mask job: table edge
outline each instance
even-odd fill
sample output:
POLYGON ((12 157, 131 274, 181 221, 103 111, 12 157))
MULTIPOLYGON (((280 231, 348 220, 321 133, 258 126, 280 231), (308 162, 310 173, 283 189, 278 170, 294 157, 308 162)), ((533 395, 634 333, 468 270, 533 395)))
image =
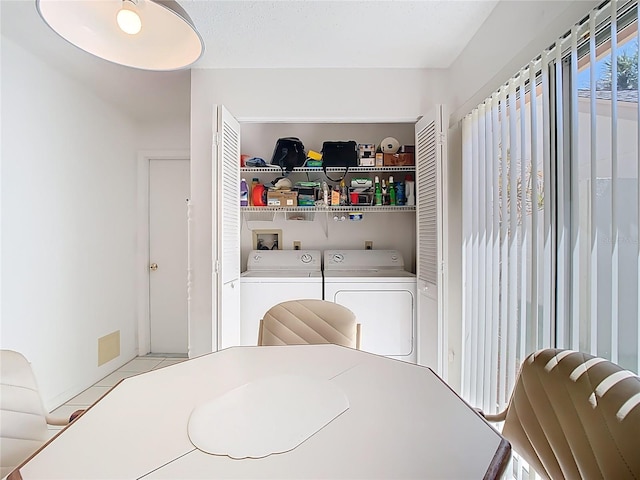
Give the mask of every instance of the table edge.
POLYGON ((511 445, 503 436, 484 477, 484 480, 492 480, 501 478, 511 458, 511 445))

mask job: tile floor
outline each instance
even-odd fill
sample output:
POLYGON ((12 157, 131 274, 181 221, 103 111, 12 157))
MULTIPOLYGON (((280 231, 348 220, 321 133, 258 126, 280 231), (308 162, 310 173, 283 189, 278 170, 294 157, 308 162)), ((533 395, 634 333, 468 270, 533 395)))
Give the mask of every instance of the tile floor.
MULTIPOLYGON (((147 355, 149 356, 137 357, 107 376, 73 398, 63 405, 51 412, 52 416, 68 418, 75 410, 86 408, 98 399, 119 381, 130 376, 161 368, 181 362, 187 359, 186 357, 176 356, 168 356, 147 355)), ((63 426, 49 426, 49 430, 50 436, 55 435, 63 426)))

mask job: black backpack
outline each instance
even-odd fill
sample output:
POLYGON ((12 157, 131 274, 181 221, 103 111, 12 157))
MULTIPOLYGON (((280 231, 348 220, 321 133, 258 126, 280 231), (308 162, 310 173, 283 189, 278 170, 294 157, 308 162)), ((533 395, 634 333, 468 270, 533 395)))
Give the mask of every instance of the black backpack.
POLYGON ((283 171, 291 172, 294 167, 299 167, 303 166, 306 160, 306 156, 303 143, 298 138, 292 137, 286 137, 277 140, 271 161, 271 164, 280 166, 283 171))

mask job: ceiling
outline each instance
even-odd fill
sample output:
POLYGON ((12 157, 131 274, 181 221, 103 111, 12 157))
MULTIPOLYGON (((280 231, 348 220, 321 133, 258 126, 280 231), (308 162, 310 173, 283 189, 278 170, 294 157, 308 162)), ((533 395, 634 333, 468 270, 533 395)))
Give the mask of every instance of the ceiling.
MULTIPOLYGON (((193 68, 446 68, 451 65, 495 7, 499 0, 385 0, 335 1, 313 0, 177 0, 194 22, 205 43, 205 52, 193 68)), ((98 95, 138 120, 189 114, 189 70, 169 72, 146 72, 116 65, 92 56, 69 44, 49 29, 39 17, 33 0, 0 0, 1 30, 3 35, 84 84, 89 85, 98 95)))

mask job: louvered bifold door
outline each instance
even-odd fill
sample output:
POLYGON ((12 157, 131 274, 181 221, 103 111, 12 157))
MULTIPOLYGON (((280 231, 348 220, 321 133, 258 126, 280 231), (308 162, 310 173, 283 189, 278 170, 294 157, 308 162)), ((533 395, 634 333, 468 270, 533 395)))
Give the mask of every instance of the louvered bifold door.
POLYGON ((446 364, 443 360, 446 349, 446 327, 443 321, 442 283, 443 263, 442 220, 443 214, 442 189, 443 171, 446 143, 446 137, 444 132, 445 116, 444 106, 438 106, 416 124, 416 159, 417 239, 417 279, 418 305, 417 326, 418 364, 430 366, 442 376, 446 376, 446 364))
POLYGON ((217 304, 214 311, 217 315, 217 348, 226 348, 240 343, 240 287, 239 283, 240 273, 240 202, 239 198, 240 184, 240 124, 224 106, 217 106, 217 131, 214 135, 214 149, 218 153, 213 157, 217 162, 214 166, 218 173, 218 183, 213 195, 214 201, 213 209, 217 222, 217 236, 217 259, 216 266, 217 274, 214 280, 214 291, 217 295, 217 304))

